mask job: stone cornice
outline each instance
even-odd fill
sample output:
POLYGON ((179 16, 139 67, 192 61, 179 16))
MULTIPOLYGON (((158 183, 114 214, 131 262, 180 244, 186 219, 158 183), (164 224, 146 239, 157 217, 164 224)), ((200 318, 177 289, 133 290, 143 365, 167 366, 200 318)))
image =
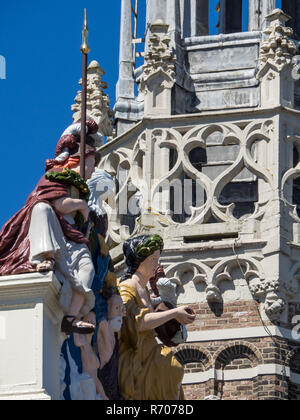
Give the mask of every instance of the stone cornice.
POLYGON ((238 117, 241 119, 251 119, 256 116, 268 118, 271 116, 277 115, 281 112, 294 112, 300 115, 300 111, 295 110, 284 106, 275 106, 277 107, 261 108, 248 108, 224 110, 212 110, 199 113, 173 115, 166 117, 164 116, 146 117, 128 130, 102 146, 99 150, 103 154, 109 153, 112 149, 117 149, 121 144, 144 130, 148 128, 153 128, 157 122, 161 124, 193 124, 197 124, 207 122, 216 122, 216 117, 220 117, 220 120, 224 121, 224 118, 238 117))

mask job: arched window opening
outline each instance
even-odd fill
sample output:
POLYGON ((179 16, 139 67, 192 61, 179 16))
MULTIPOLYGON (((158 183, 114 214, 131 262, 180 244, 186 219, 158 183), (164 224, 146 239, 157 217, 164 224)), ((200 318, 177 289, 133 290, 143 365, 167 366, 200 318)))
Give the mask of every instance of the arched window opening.
POLYGON ((185 367, 185 373, 204 372, 209 368, 210 363, 208 357, 204 353, 197 349, 193 348, 186 348, 178 351, 175 355, 176 359, 185 367))
POLYGON ((237 344, 222 351, 218 356, 216 360, 216 366, 215 364, 216 369, 225 369, 223 370, 229 369, 229 370, 234 368, 245 369, 254 367, 258 365, 258 360, 256 355, 253 350, 246 346, 241 344, 237 344))

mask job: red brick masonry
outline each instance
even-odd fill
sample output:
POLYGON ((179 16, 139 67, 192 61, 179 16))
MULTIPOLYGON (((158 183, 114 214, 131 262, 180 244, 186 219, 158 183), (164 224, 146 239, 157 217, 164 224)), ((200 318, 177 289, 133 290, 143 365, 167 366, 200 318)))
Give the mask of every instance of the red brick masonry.
MULTIPOLYGON (((299 347, 285 339, 276 337, 247 338, 232 340, 229 335, 228 339, 223 338, 219 340, 187 343, 176 348, 177 357, 185 365, 185 373, 199 374, 199 383, 188 384, 184 385, 186 399, 193 399, 202 400, 209 396, 214 395, 223 400, 286 400, 291 399, 300 400, 300 384, 292 383, 289 378, 289 369, 295 373, 300 375, 300 342, 299 347), (230 380, 222 380, 223 372, 239 370, 239 377, 243 377, 242 369, 252 369, 262 365, 279 365, 279 370, 275 375, 262 375, 258 374, 250 379, 230 380), (218 371, 218 379, 212 379, 217 376, 208 375, 209 379, 203 382, 204 372, 213 372, 218 371), (288 370, 280 368, 285 365, 288 370)), ((205 303, 192 306, 197 315, 195 323, 190 327, 188 331, 205 331, 257 327, 262 327, 263 324, 254 301, 237 301, 226 304, 211 306, 205 303)), ((269 322, 265 325, 275 325, 269 322)))

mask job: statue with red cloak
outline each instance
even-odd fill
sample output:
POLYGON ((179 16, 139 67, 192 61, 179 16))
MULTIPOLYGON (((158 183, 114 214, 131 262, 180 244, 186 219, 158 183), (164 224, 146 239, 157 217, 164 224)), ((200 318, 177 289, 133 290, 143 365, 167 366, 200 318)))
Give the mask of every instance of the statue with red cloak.
MULTIPOLYGON (((34 272, 46 272, 55 269, 55 273, 62 284, 61 303, 65 311, 66 315, 62 321, 62 332, 69 333, 89 334, 95 330, 95 326, 77 319, 84 316, 93 308, 95 300, 91 287, 94 276, 94 269, 90 252, 88 239, 79 228, 75 218, 79 214, 85 223, 88 219, 89 211, 87 202, 88 198, 88 189, 86 181, 79 176, 80 168, 79 135, 81 124, 77 123, 72 125, 64 132, 57 145, 54 159, 46 161, 46 172, 28 198, 24 207, 5 224, 0 233, 0 275, 3 276, 34 272)), ((99 130, 97 124, 90 120, 87 124, 86 171, 87 179, 91 176, 99 159, 92 136, 99 130)))
POLYGON ((59 140, 56 149, 54 159, 46 160, 46 172, 28 198, 23 208, 4 225, 0 233, 0 276, 16 275, 25 273, 53 271, 61 284, 60 302, 65 314, 61 324, 61 330, 65 338, 62 343, 60 363, 61 399, 71 400, 82 399, 119 399, 118 380, 118 333, 121 327, 124 314, 122 301, 118 293, 117 282, 111 258, 105 240, 107 225, 106 214, 101 205, 108 195, 114 193, 115 182, 111 176, 104 171, 95 168, 99 162, 100 157, 96 150, 94 137, 99 129, 95 121, 89 120, 86 126, 87 135, 86 156, 86 180, 80 177, 80 141, 81 123, 76 123, 67 128, 59 140))

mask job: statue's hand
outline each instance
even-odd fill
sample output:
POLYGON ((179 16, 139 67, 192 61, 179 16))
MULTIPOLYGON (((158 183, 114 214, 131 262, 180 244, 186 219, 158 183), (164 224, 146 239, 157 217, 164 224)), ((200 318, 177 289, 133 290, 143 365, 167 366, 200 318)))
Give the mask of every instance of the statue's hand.
POLYGON ((79 209, 79 210, 83 216, 84 218, 84 222, 87 222, 89 218, 90 209, 86 201, 85 200, 81 200, 82 202, 82 204, 80 208, 79 209))
POLYGON ((177 307, 177 314, 175 319, 179 322, 184 325, 190 324, 194 322, 196 316, 194 312, 187 306, 177 307))

